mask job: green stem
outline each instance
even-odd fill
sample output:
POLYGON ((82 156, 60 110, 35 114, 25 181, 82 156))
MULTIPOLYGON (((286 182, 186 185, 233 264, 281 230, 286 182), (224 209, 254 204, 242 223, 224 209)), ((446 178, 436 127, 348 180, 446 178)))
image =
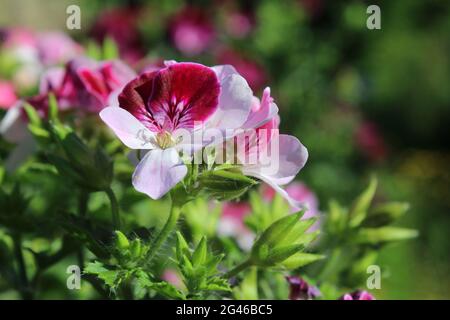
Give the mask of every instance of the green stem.
POLYGON ((119 213, 119 208, 116 196, 115 195, 111 188, 109 188, 105 190, 105 191, 109 199, 111 204, 112 222, 114 230, 119 230, 121 229, 121 225, 119 213))
POLYGON ((24 258, 22 250, 22 240, 20 235, 15 235, 13 240, 14 244, 14 252, 17 262, 18 271, 20 284, 20 290, 19 290, 21 294, 23 299, 27 300, 31 300, 33 298, 31 293, 28 279, 26 269, 24 258))
POLYGON ((240 272, 251 266, 253 266, 253 264, 249 259, 238 265, 229 271, 224 275, 225 278, 229 278, 233 277, 239 273, 240 272))
MULTIPOLYGON (((87 211, 87 206, 89 198, 89 194, 81 189, 78 201, 78 214, 81 218, 85 218, 87 211)), ((80 247, 77 252, 77 257, 78 263, 81 269, 85 268, 84 267, 84 254, 83 249, 84 248, 80 247)))
POLYGON ((151 250, 149 251, 148 260, 146 261, 150 261, 155 255, 163 243, 164 243, 171 232, 175 227, 181 212, 181 208, 182 206, 177 203, 173 198, 172 200, 172 204, 169 216, 164 226, 160 232, 157 236, 153 241, 151 246, 151 250))

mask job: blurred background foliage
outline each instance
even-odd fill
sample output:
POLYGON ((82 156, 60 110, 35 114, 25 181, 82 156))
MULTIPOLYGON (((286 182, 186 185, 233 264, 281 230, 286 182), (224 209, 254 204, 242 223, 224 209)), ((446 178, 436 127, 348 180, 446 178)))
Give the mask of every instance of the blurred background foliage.
MULTIPOLYGON (((325 210, 331 198, 347 203, 366 185, 368 176, 374 172, 379 178, 378 200, 392 199, 411 202, 410 213, 400 222, 403 226, 419 229, 418 239, 389 246, 381 253, 381 266, 384 277, 381 292, 374 294, 379 298, 450 298, 450 182, 449 168, 450 152, 450 2, 445 0, 359 1, 293 0, 280 1, 260 0, 190 1, 174 0, 170 1, 30 0, 2 0, 0 6, 0 27, 20 26, 36 30, 62 30, 86 45, 90 36, 101 38, 105 36, 100 22, 110 17, 114 37, 119 34, 117 41, 121 50, 128 46, 143 55, 149 64, 165 59, 200 62, 209 65, 231 62, 248 80, 258 96, 265 86, 270 86, 281 113, 281 129, 300 138, 309 151, 309 161, 298 177, 318 195, 321 209, 325 210), (184 8, 194 8, 202 12, 200 20, 213 30, 201 50, 185 50, 172 41, 171 27, 184 8), (81 30, 68 31, 65 26, 66 7, 71 4, 80 5, 82 15, 81 30), (368 4, 378 4, 381 9, 381 30, 368 30, 366 26, 368 4), (132 14, 130 18, 114 14, 119 12, 132 14)), ((51 299, 53 291, 49 289, 46 294, 51 299)), ((27 176, 28 181, 39 181, 27 176)), ((135 64, 137 70, 144 65, 135 64)))

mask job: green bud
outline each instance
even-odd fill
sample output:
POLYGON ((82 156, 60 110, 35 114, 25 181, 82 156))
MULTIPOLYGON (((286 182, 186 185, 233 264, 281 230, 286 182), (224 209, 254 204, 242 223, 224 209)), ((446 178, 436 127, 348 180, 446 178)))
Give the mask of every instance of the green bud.
POLYGON ((129 240, 127 238, 122 232, 117 230, 118 231, 115 231, 116 238, 115 239, 115 244, 118 249, 123 250, 128 249, 130 246, 129 240))
POLYGON ((207 255, 207 246, 206 237, 202 237, 202 238, 196 248, 192 256, 192 262, 194 267, 202 265, 205 263, 207 255))
POLYGON ((188 245, 186 241, 181 233, 177 231, 176 234, 177 238, 176 247, 176 252, 177 260, 180 261, 182 260, 186 253, 189 253, 189 249, 188 245))
POLYGON ((136 239, 132 241, 130 245, 130 251, 133 258, 139 258, 142 252, 142 244, 140 240, 141 239, 136 239))
POLYGON ((201 189, 211 197, 220 200, 229 200, 237 198, 247 191, 249 188, 258 183, 253 179, 248 177, 239 172, 227 170, 213 170, 202 173, 198 178, 201 189))

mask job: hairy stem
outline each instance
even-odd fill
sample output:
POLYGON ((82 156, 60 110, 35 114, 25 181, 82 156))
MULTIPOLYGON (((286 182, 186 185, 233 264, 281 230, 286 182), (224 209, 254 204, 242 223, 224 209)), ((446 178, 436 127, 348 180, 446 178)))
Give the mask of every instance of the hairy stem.
POLYGON ((109 199, 111 204, 112 222, 114 230, 119 230, 121 229, 121 225, 119 213, 119 208, 116 196, 115 195, 111 188, 109 188, 105 190, 105 191, 109 199))
POLYGON ((166 240, 171 232, 175 227, 181 212, 181 208, 182 206, 177 203, 173 198, 172 200, 172 204, 169 216, 164 226, 160 232, 157 236, 153 241, 151 247, 151 251, 150 249, 147 262, 153 258, 161 246, 166 240))

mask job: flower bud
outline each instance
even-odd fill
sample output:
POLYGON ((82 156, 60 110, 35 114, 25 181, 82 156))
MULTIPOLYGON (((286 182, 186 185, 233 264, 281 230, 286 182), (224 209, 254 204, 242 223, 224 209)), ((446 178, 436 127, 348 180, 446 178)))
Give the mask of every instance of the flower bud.
POLYGON ((118 249, 123 250, 128 249, 130 246, 129 240, 127 238, 121 231, 115 231, 116 238, 115 239, 115 244, 118 249))

